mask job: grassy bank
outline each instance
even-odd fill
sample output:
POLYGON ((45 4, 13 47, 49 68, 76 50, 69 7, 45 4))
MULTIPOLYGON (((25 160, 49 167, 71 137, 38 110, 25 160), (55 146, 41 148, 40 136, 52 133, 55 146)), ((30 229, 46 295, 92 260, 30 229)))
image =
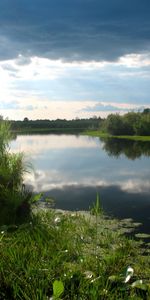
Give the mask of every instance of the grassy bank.
POLYGON ((103 133, 99 131, 86 131, 82 134, 95 137, 111 138, 126 139, 128 139, 136 141, 150 141, 150 136, 138 136, 124 135, 120 136, 122 135, 112 135, 105 133, 103 133))
POLYGON ((30 222, 18 227, 9 226, 1 228, 0 243, 0 299, 28 299, 33 300, 60 299, 73 300, 78 299, 87 300, 106 299, 110 300, 123 299, 149 299, 150 295, 150 287, 149 283, 150 273, 150 257, 144 255, 146 250, 143 250, 135 241, 127 239, 124 235, 124 230, 117 221, 107 219, 102 212, 93 216, 89 214, 82 215, 78 213, 60 213, 50 209, 48 212, 42 212, 34 216, 30 222))

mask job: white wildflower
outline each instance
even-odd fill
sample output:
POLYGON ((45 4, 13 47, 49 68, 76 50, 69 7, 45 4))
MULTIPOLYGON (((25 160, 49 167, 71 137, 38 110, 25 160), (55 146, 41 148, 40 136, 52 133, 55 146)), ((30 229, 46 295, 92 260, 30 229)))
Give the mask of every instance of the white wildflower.
POLYGON ((54 221, 57 225, 58 222, 59 224, 61 220, 60 217, 56 217, 54 220, 54 221))
POLYGON ((89 271, 85 271, 84 274, 87 279, 91 279, 93 276, 94 275, 93 272, 89 271))
POLYGON ((133 268, 129 266, 127 269, 126 274, 125 280, 124 281, 125 283, 129 282, 130 278, 133 276, 134 272, 133 268))

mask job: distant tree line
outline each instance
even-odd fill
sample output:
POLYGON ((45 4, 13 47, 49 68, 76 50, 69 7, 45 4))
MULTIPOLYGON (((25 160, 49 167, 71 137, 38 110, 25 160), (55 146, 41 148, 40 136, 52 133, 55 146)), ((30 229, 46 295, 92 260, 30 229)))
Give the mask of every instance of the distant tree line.
MULTIPOLYGON (((141 112, 129 112, 123 115, 117 114, 110 114, 105 120, 100 117, 96 117, 80 119, 78 118, 72 120, 60 119, 53 120, 45 119, 29 120, 26 116, 23 121, 19 120, 14 122, 14 120, 10 121, 11 125, 11 129, 15 131, 34 131, 42 130, 53 131, 57 130, 62 132, 66 130, 71 131, 69 130, 75 131, 96 130, 100 130, 101 132, 105 132, 112 135, 141 135, 150 136, 150 108, 146 108, 141 112)), ((0 120, 4 119, 0 115, 0 120)))
POLYGON ((24 118, 24 120, 22 121, 11 121, 11 128, 14 130, 20 130, 24 129, 28 130, 33 129, 37 130, 40 129, 78 129, 82 131, 87 129, 96 130, 101 126, 102 119, 99 117, 92 117, 94 118, 84 119, 78 119, 78 118, 71 120, 62 119, 50 120, 44 119, 46 120, 29 120, 28 118, 24 118))
POLYGON ((142 111, 144 112, 129 112, 125 114, 122 116, 118 114, 112 114, 108 115, 107 119, 103 122, 101 129, 102 130, 112 135, 142 135, 149 136, 150 134, 150 109, 148 108, 147 108, 142 111))

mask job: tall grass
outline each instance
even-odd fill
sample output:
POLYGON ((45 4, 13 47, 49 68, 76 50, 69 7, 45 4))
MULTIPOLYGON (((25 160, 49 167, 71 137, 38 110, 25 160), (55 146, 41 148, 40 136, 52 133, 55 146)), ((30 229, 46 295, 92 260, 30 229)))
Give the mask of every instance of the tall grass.
POLYGON ((9 142, 11 138, 10 129, 10 125, 8 121, 0 121, 0 225, 9 224, 14 224, 19 222, 30 215, 30 205, 31 193, 26 190, 23 181, 23 177, 26 170, 24 162, 24 155, 21 153, 16 154, 10 152, 9 146, 9 142))
POLYGON ((0 120, 0 157, 2 157, 6 152, 10 138, 11 137, 10 132, 10 123, 8 121, 0 120))
POLYGON ((42 212, 35 215, 31 222, 20 226, 12 232, 5 231, 1 234, 0 253, 1 260, 0 265, 0 299, 29 299, 34 300, 53 299, 76 300, 80 299, 85 300, 91 300, 142 299, 149 299, 150 293, 149 287, 150 263, 150 258, 143 256, 141 250, 136 242, 126 239, 119 231, 116 226, 116 221, 108 220, 101 214, 97 222, 97 230, 95 227, 95 222, 93 218, 90 214, 85 216, 78 213, 72 214, 71 213, 61 214, 49 209, 49 212, 42 212))

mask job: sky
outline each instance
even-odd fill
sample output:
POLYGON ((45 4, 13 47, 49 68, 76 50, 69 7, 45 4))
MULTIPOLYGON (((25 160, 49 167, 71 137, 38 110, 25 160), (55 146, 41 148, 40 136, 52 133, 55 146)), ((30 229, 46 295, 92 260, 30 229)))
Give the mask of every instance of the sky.
POLYGON ((129 111, 138 111, 150 106, 150 0, 44 0, 0 0, 0 114, 11 119, 23 119, 27 117, 31 119, 55 119, 60 118, 64 119, 81 118, 96 116, 106 117, 109 113, 125 113, 129 111))

